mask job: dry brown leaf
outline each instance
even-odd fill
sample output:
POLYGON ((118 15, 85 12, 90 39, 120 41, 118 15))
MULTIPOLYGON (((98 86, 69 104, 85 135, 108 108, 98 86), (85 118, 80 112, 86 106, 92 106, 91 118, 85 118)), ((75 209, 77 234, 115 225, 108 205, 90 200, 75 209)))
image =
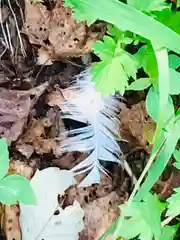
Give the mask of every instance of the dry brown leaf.
POLYGON ((27 179, 31 179, 31 178, 33 175, 37 167, 37 162, 35 161, 31 161, 29 165, 28 165, 24 162, 17 160, 11 159, 10 161, 10 165, 8 173, 11 174, 18 174, 23 176, 27 178, 27 179))
POLYGON ((47 100, 47 104, 52 107, 54 106, 58 106, 60 107, 64 102, 65 98, 64 98, 62 93, 61 90, 54 90, 56 91, 52 91, 49 95, 48 93, 47 100))
POLYGON ((87 205, 83 208, 85 216, 84 220, 84 224, 85 226, 83 231, 80 235, 80 240, 86 240, 84 239, 93 240, 98 240, 111 224, 119 215, 119 211, 118 206, 120 203, 119 196, 115 193, 117 192, 111 192, 110 194, 106 196, 93 201, 93 202, 87 205))
POLYGON ((13 205, 9 206, 7 204, 4 208, 4 215, 2 223, 2 228, 7 240, 11 240, 13 239, 17 240, 21 240, 21 230, 19 222, 19 217, 20 213, 19 208, 17 205, 13 205))
POLYGON ((4 23, 4 20, 5 22, 7 18, 10 13, 10 11, 8 7, 3 6, 0 10, 0 23, 4 23))
POLYGON ((153 135, 155 128, 155 124, 153 120, 149 117, 146 111, 146 109, 144 101, 142 101, 132 106, 131 109, 124 107, 121 110, 120 116, 121 122, 121 127, 120 132, 121 130, 121 136, 126 139, 134 142, 138 146, 139 146, 148 152, 152 151, 151 150, 151 145, 150 147, 146 136, 145 131, 147 131, 149 135, 153 135), (126 138, 132 138, 132 140, 128 139, 126 138))
POLYGON ((56 144, 55 140, 51 138, 47 138, 45 131, 45 128, 49 128, 52 124, 51 120, 47 118, 36 120, 38 119, 31 119, 31 120, 24 133, 19 140, 16 145, 17 150, 21 152, 21 154, 27 157, 27 158, 31 158, 30 157, 34 151, 39 154, 48 153, 49 153, 55 148, 56 144))
POLYGON ((94 42, 98 39, 102 37, 105 32, 105 24, 93 24, 89 29, 85 22, 77 22, 72 16, 72 9, 63 6, 63 1, 59 0, 54 8, 50 12, 42 3, 36 4, 32 4, 27 0, 25 2, 25 13, 26 23, 24 27, 24 31, 29 37, 31 43, 40 45, 47 49, 47 55, 52 57, 52 59, 57 59, 60 57, 67 57, 80 56, 91 51, 91 47, 94 42))
MULTIPOLYGON (((7 240, 13 240, 13 239, 17 240, 21 240, 21 231, 19 221, 19 217, 20 213, 18 205, 10 205, 12 206, 5 205, 4 208, 4 214, 2 220, 2 224, 3 232, 5 233, 6 237, 7 240)), ((10 163, 9 173, 12 174, 19 174, 24 176, 30 180, 34 173, 36 168, 36 164, 33 162, 31 162, 31 166, 26 165, 25 163, 17 160, 11 160, 10 163)))
POLYGON ((19 136, 22 132, 24 126, 27 120, 27 117, 29 114, 32 102, 31 102, 29 94, 25 94, 20 91, 14 90, 8 90, 1 88, 0 91, 0 135, 6 137, 8 144, 11 144, 12 141, 16 141, 19 136))
POLYGON ((112 179, 107 177, 106 175, 102 174, 101 177, 101 184, 95 184, 86 188, 73 187, 68 190, 67 193, 67 200, 71 205, 75 198, 78 202, 79 202, 81 206, 85 207, 88 204, 92 203, 93 201, 106 196, 112 192, 113 190, 113 188, 112 179))
POLYGON ((43 47, 42 47, 38 49, 38 53, 37 64, 40 65, 51 65, 53 64, 51 60, 51 56, 47 50, 48 49, 46 49, 43 47))
POLYGON ((17 143, 16 145, 16 149, 23 155, 28 159, 30 158, 34 151, 34 146, 33 146, 29 144, 23 143, 17 143))

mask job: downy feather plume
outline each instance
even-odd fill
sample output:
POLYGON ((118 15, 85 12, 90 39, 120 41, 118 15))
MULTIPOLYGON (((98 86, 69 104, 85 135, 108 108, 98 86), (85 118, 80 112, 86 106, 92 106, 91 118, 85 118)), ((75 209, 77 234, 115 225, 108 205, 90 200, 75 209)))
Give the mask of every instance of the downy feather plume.
POLYGON ((120 99, 113 95, 106 97, 102 96, 96 89, 91 80, 91 75, 88 69, 76 76, 71 85, 67 89, 63 90, 63 94, 66 100, 61 107, 62 113, 62 118, 75 120, 87 124, 87 126, 67 131, 65 135, 69 136, 61 141, 61 147, 63 152, 79 151, 80 152, 89 152, 89 156, 73 168, 72 171, 78 174, 88 172, 87 176, 83 180, 80 185, 84 187, 96 183, 100 183, 100 171, 107 173, 106 169, 100 164, 104 161, 119 163, 119 159, 122 153, 116 139, 118 137, 120 122, 119 118, 120 104, 120 99))

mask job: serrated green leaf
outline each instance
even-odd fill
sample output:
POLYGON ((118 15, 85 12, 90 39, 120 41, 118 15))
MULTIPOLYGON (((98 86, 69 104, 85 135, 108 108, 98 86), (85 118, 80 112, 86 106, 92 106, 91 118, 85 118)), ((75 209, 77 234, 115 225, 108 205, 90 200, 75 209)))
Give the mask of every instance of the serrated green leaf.
POLYGON ((156 240, 174 240, 175 235, 177 231, 178 227, 179 226, 176 225, 172 226, 165 226, 162 230, 162 235, 156 240))
POLYGON ((115 25, 120 29, 124 31, 128 30, 129 31, 137 34, 151 41, 167 48, 176 52, 180 54, 180 46, 179 44, 180 40, 180 36, 159 22, 155 20, 151 17, 132 7, 123 3, 118 0, 88 0, 90 1, 84 0, 65 0, 65 4, 73 8, 75 12, 75 17, 80 20, 86 20, 91 23, 98 19, 103 20, 115 25))
POLYGON ((174 54, 170 54, 168 55, 169 63, 169 67, 173 69, 175 69, 179 67, 180 63, 180 57, 174 54))
POLYGON ((171 68, 169 69, 170 77, 170 84, 169 88, 170 86, 169 93, 172 95, 176 95, 180 93, 180 73, 175 70, 171 68))
MULTIPOLYGON (((155 89, 154 87, 151 87, 147 95, 146 100, 146 108, 149 115, 156 123, 158 121, 159 113, 159 94, 155 89)), ((164 119, 165 121, 172 117, 174 113, 174 107, 173 102, 171 97, 169 95, 168 100, 168 102, 166 106, 166 109, 164 119)))
POLYGON ((120 229, 118 229, 119 231, 119 235, 125 238, 130 239, 138 236, 138 239, 143 240, 152 240, 153 236, 157 238, 161 236, 161 214, 164 208, 164 206, 155 195, 148 194, 148 195, 144 200, 143 202, 134 202, 129 206, 126 204, 121 205, 120 208, 123 215, 125 217, 122 224, 120 229))
POLYGON ((150 78, 141 78, 131 83, 127 88, 127 90, 133 90, 138 91, 143 90, 149 87, 152 83, 150 78))
POLYGON ((114 94, 117 90, 118 91, 123 95, 126 87, 128 86, 128 81, 130 76, 131 77, 136 78, 137 67, 137 63, 133 56, 128 53, 122 49, 119 42, 116 43, 111 37, 105 37, 103 42, 98 41, 93 47, 94 52, 99 56, 100 56, 102 61, 99 61, 101 62, 95 64, 91 69, 93 80, 98 90, 104 95, 114 94))
POLYGON ((180 169, 180 150, 175 149, 174 153, 173 154, 174 157, 176 161, 173 165, 178 169, 180 169))
POLYGON ((167 199, 168 204, 169 202, 168 209, 166 215, 169 216, 170 216, 174 217, 179 215, 180 213, 180 188, 174 188, 173 191, 174 189, 174 194, 172 194, 170 198, 167 199))
POLYGON ((7 174, 9 167, 9 155, 8 146, 6 141, 3 137, 1 140, 0 138, 0 179, 1 179, 7 174))
POLYGON ((4 178, 5 179, 0 180, 0 202, 2 202, 4 204, 14 204, 18 202, 26 204, 34 204, 36 203, 36 199, 33 191, 31 187, 30 182, 24 177, 19 175, 13 174, 15 175, 9 175, 4 178))
POLYGON ((127 3, 137 9, 141 11, 145 11, 149 12, 154 11, 160 11, 164 9, 169 7, 169 6, 166 2, 165 4, 165 0, 127 0, 127 3))

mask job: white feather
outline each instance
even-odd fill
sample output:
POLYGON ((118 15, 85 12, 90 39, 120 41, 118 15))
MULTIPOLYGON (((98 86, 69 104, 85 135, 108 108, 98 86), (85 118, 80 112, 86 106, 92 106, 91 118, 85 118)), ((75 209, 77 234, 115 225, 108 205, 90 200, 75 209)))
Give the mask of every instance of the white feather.
POLYGON ((68 131, 67 133, 69 137, 62 140, 61 147, 63 152, 79 151, 82 152, 90 152, 89 156, 71 170, 77 173, 81 173, 89 171, 89 173, 81 183, 83 187, 91 185, 93 183, 100 183, 100 171, 107 173, 103 166, 100 163, 100 161, 107 161, 119 163, 119 158, 122 153, 116 139, 118 135, 120 125, 120 121, 118 117, 120 108, 120 102, 118 98, 112 95, 107 97, 102 96, 96 89, 91 80, 91 76, 89 70, 86 70, 75 77, 75 79, 70 87, 64 90, 63 94, 68 98, 61 107, 63 115, 63 118, 71 119, 89 124, 86 126, 81 128, 68 131))

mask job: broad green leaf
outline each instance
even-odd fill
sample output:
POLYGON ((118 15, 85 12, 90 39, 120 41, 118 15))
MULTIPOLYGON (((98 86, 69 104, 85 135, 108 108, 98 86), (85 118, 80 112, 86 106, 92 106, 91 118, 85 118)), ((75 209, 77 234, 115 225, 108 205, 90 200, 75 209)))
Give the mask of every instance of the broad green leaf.
MULTIPOLYGON (((158 122, 159 112, 159 94, 155 89, 154 87, 151 87, 147 95, 146 100, 146 108, 149 115, 155 122, 158 122)), ((173 102, 171 97, 169 95, 168 100, 166 107, 164 119, 165 121, 167 120, 174 115, 174 107, 173 102)))
POLYGON ((93 23, 97 19, 103 20, 115 25, 123 31, 127 30, 137 34, 159 45, 163 46, 180 54, 180 36, 159 22, 155 20, 151 17, 132 7, 117 0, 88 0, 90 1, 84 0, 65 0, 65 5, 72 7, 75 12, 75 18, 80 21, 87 20, 89 24, 93 23))
POLYGON ((157 20, 165 25, 170 29, 171 29, 175 32, 179 34, 180 34, 180 12, 178 11, 173 11, 169 9, 164 9, 164 10, 156 12, 154 12, 154 16, 155 15, 157 20))
POLYGON ((166 215, 169 216, 175 217, 179 215, 180 213, 180 188, 175 188, 173 189, 175 193, 172 194, 170 198, 167 199, 168 204, 169 202, 168 206, 168 209, 166 215))
POLYGON ((170 86, 169 93, 172 95, 176 95, 180 93, 180 73, 175 70, 171 68, 169 69, 170 77, 170 84, 169 88, 170 86))
POLYGON ((25 177, 18 175, 14 175, 16 174, 12 175, 9 175, 4 178, 5 179, 0 180, 0 202, 2 202, 4 204, 14 204, 18 202, 26 204, 34 204, 36 203, 35 196, 31 187, 30 183, 25 177))
POLYGON ((118 230, 120 236, 124 238, 131 239, 137 236, 138 236, 138 239, 143 240, 152 240, 153 236, 158 239, 161 235, 161 214, 164 208, 164 204, 161 203, 155 195, 148 194, 148 195, 144 200, 143 202, 133 202, 129 207, 127 204, 121 205, 120 206, 121 211, 124 217, 125 217, 121 226, 118 230))
POLYGON ((174 153, 173 154, 174 157, 176 161, 173 165, 178 169, 180 169, 180 150, 175 149, 174 153))
POLYGON ((165 3, 165 0, 127 0, 127 3, 137 9, 141 11, 148 11, 146 12, 155 11, 160 11, 164 9, 169 7, 167 3, 165 3))
POLYGON ((150 78, 141 78, 131 83, 127 88, 127 90, 133 90, 138 91, 143 90, 149 87, 152 83, 150 78))
POLYGON ((162 230, 162 235, 156 240, 174 240, 175 235, 178 229, 178 225, 173 225, 175 226, 165 226, 162 230))
MULTIPOLYGON (((137 194, 136 193, 135 199, 140 200, 144 198, 145 197, 164 170, 168 163, 168 162, 172 155, 175 149, 177 143, 180 137, 180 131, 179 133, 180 125, 180 121, 177 121, 173 124, 169 123, 170 129, 169 127, 168 131, 164 132, 164 137, 166 140, 159 153, 155 162, 150 169, 148 173, 148 175, 145 181, 142 185, 140 189, 137 194)), ((171 120, 174 122, 174 119, 171 120)))
POLYGON ((170 119, 167 126, 167 109, 169 93, 169 68, 167 51, 164 49, 159 50, 155 50, 158 66, 158 74, 159 74, 158 78, 159 100, 157 104, 159 103, 157 109, 159 109, 157 125, 154 137, 154 143, 152 151, 151 156, 157 151, 161 143, 165 141, 154 164, 151 167, 148 173, 148 175, 145 181, 136 195, 136 198, 140 200, 144 198, 162 173, 168 162, 173 153, 180 136, 180 133, 177 133, 178 129, 180 126, 180 121, 178 121, 176 116, 176 122, 174 122, 174 114, 171 118, 171 122, 170 119), (166 128, 166 131, 163 131, 163 128, 166 128))
POLYGON ((152 47, 149 45, 143 45, 139 50, 135 55, 135 56, 139 63, 139 68, 142 67, 143 67, 145 72, 149 75, 150 78, 155 78, 155 80, 158 76, 158 73, 156 57, 152 47))
POLYGON ((179 67, 180 65, 180 57, 174 54, 170 54, 168 55, 169 61, 169 67, 173 69, 175 69, 179 67))
POLYGON ((180 7, 180 0, 177 0, 177 7, 180 7))
POLYGON ((8 146, 6 140, 3 138, 1 138, 0 141, 0 179, 1 179, 7 174, 9 167, 9 155, 8 146))
POLYGON ((101 57, 101 61, 100 62, 95 64, 91 69, 91 71, 93 75, 93 80, 98 90, 102 92, 103 95, 108 95, 114 93, 118 91, 123 95, 126 87, 128 86, 128 81, 131 76, 136 79, 137 63, 135 60, 132 55, 122 49, 119 42, 116 43, 111 37, 104 37, 104 42, 100 41, 94 44, 93 49, 96 54, 101 57))

